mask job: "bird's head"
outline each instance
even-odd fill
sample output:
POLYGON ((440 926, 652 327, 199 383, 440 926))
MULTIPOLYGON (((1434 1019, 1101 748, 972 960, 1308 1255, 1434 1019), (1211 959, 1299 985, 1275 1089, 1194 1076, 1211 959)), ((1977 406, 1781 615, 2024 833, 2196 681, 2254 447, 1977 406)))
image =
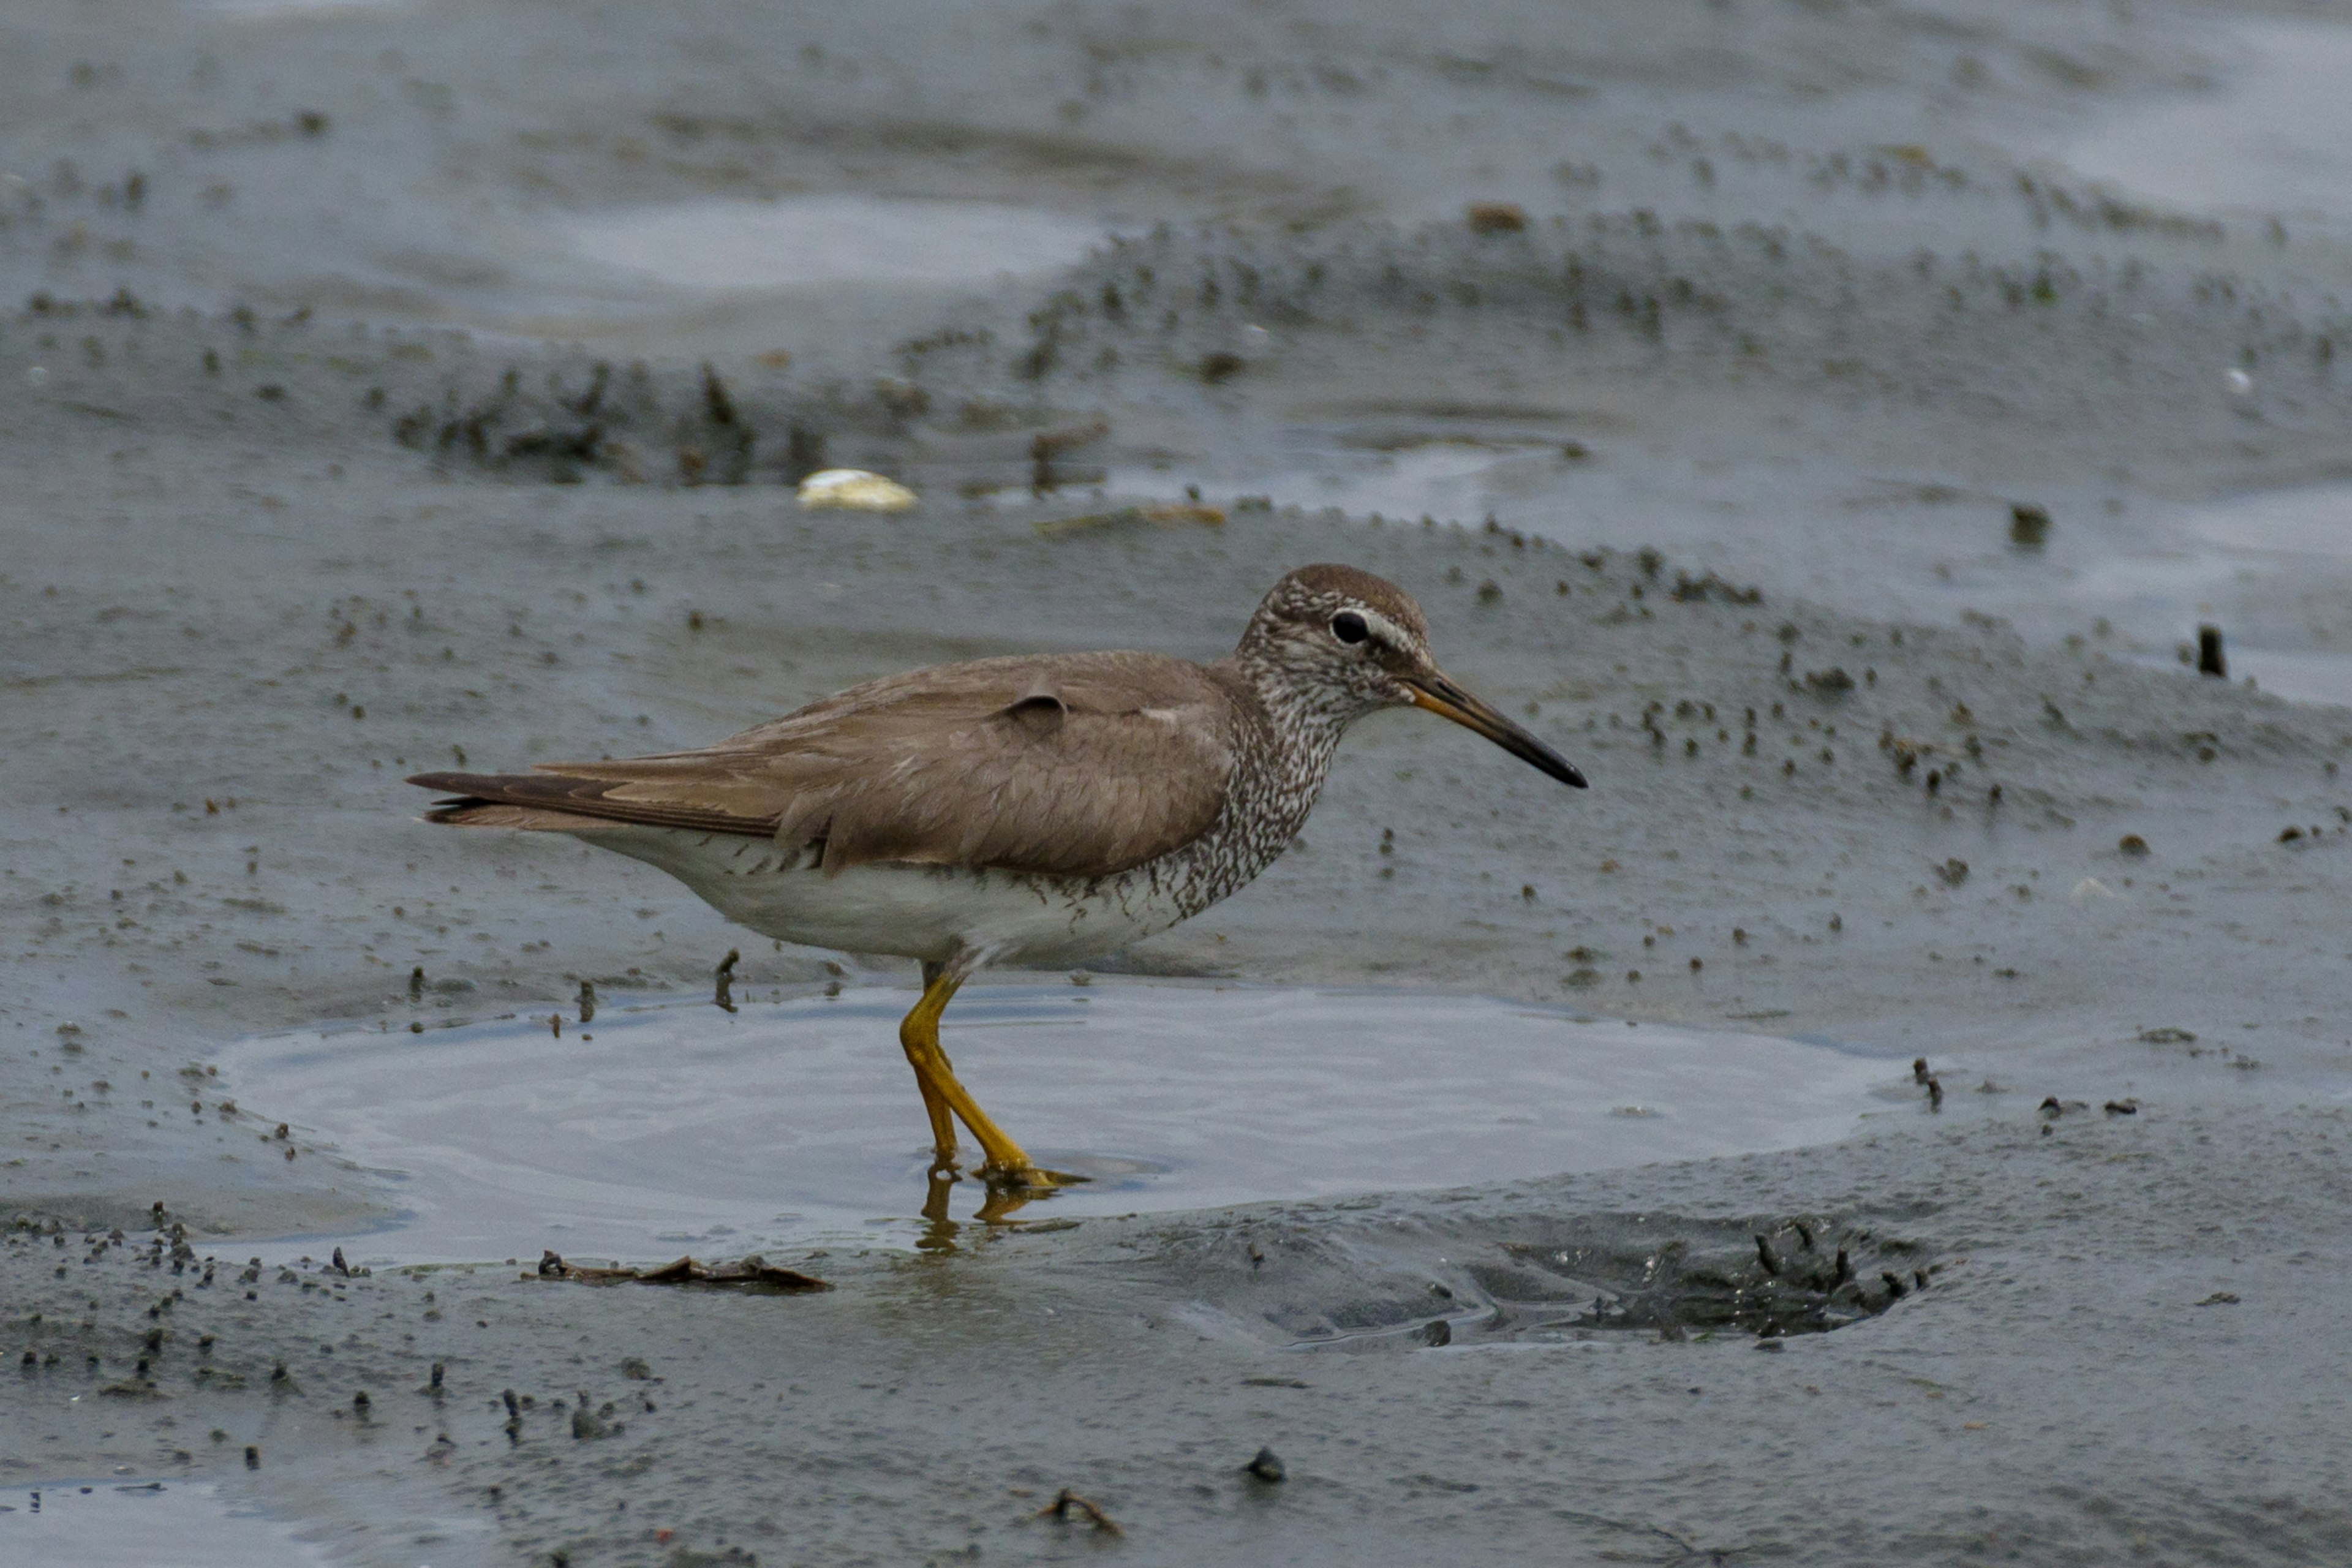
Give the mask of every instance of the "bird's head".
POLYGON ((1564 784, 1581 788, 1587 783, 1580 771, 1550 747, 1444 675, 1428 649, 1426 619, 1416 603, 1394 584, 1339 563, 1304 566, 1284 576, 1262 601, 1236 652, 1237 662, 1262 679, 1270 679, 1296 699, 1335 714, 1344 721, 1382 708, 1411 706, 1425 709, 1473 731, 1564 784))

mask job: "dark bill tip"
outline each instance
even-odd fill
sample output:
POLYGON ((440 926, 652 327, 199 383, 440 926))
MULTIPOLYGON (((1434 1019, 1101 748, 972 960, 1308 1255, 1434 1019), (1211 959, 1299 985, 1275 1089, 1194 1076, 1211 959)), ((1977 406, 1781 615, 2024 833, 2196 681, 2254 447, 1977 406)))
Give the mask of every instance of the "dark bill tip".
POLYGON ((1570 787, 1586 788, 1587 780, 1579 769, 1552 748, 1479 699, 1434 671, 1403 678, 1413 704, 1478 733, 1515 756, 1570 787))

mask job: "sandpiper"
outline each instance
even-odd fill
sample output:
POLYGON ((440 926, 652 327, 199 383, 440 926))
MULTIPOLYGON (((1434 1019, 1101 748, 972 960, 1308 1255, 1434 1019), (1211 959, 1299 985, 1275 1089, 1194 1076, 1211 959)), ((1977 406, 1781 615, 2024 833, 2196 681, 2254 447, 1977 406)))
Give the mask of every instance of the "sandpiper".
POLYGON ((1467 727, 1564 784, 1583 788, 1582 774, 1550 747, 1446 678, 1431 658, 1423 611, 1396 585, 1350 566, 1320 563, 1289 573, 1262 600, 1232 656, 1208 664, 1135 651, 1008 657, 923 668, 863 684, 701 750, 614 760, 541 764, 527 774, 422 773, 407 782, 452 794, 426 816, 444 825, 560 832, 652 864, 676 877, 730 920, 782 942, 918 959, 925 985, 899 1031, 929 1115, 938 1170, 954 1171, 958 1118, 981 1142, 992 1187, 1039 1191, 1076 1178, 1039 1168, 958 1082, 938 1037, 941 1015, 961 984, 984 963, 1068 964, 1169 929, 1238 890, 1276 859, 1302 827, 1348 725, 1376 709, 1413 705, 1467 727))

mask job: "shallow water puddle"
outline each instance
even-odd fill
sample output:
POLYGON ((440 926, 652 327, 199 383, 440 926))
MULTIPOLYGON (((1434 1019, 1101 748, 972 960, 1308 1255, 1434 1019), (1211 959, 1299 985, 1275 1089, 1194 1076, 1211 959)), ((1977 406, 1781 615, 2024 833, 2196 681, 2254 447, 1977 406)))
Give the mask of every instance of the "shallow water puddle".
POLYGON ((2347 110, 2346 82, 2352 79, 2352 28, 2325 21, 2273 20, 2246 24, 2232 30, 2252 59, 2223 89, 2182 96, 2119 116, 2098 132, 2064 151, 2064 160, 2076 170, 2142 195, 2211 211, 2250 211, 2340 225, 2352 218, 2352 113, 2347 110))
POLYGON ((296 1537, 289 1528, 226 1497, 214 1486, 177 1481, 132 1483, 118 1479, 81 1483, 60 1482, 0 1493, 0 1562, 62 1568, 309 1568, 328 1559, 296 1537))
MULTIPOLYGON (((2190 508, 2180 521, 2196 548, 2161 559, 2108 563, 2084 575, 2076 593, 2087 603, 2112 602, 2120 623, 2143 626, 2168 624, 2186 630, 2199 621, 2213 618, 2211 604, 2232 588, 2263 582, 2307 584, 2319 574, 2341 574, 2352 563, 2352 486, 2328 485, 2282 489, 2240 496, 2190 508)), ((2352 706, 2352 649, 2263 647, 2232 640, 2225 650, 2231 677, 2252 677, 2261 689, 2293 700, 2352 706)))
MULTIPOLYGON (((1904 1064, 1779 1038, 1603 1021, 1494 999, 1411 994, 1100 983, 1090 987, 978 986, 957 1000, 942 1037, 959 1074, 987 1110, 1045 1164, 1096 1178, 1026 1208, 1024 1221, 1471 1183, 1804 1145, 1844 1137, 1905 1074, 1904 1064)), ((913 994, 876 987, 721 1011, 707 1004, 606 1009, 555 1037, 545 1016, 427 1030, 265 1037, 234 1048, 220 1064, 247 1106, 388 1177, 406 1214, 395 1229, 358 1237, 301 1239, 310 1253, 340 1239, 355 1261, 536 1258, 542 1247, 589 1257, 728 1256, 825 1237, 908 1242, 921 1235, 928 1125, 894 1031, 913 994)), ((969 1215, 981 1196, 969 1181, 954 1192, 955 1211, 969 1215)))
POLYGON ((991 203, 891 197, 842 192, 757 202, 716 200, 589 214, 562 220, 559 230, 578 257, 676 288, 715 291, 778 289, 849 282, 914 284, 983 283, 1001 275, 1035 272, 1074 263, 1108 237, 1104 225, 1057 212, 991 203))
POLYGON ((2189 521, 2192 531, 2205 542, 2229 550, 2265 553, 2326 557, 2352 563, 2352 486, 2330 485, 2274 490, 2239 497, 2196 509, 2189 521))
MULTIPOLYGON (((2256 648, 2233 644, 2226 649, 2226 661, 2231 679, 2252 679, 2259 689, 2294 702, 2352 707, 2352 654, 2256 648)), ((2133 658, 2134 662, 2193 677, 2195 672, 2174 658, 2153 653, 2133 658)))
POLYGON ((189 0, 189 8, 199 13, 210 13, 242 21, 267 21, 329 16, 343 13, 378 13, 409 6, 415 0, 189 0))

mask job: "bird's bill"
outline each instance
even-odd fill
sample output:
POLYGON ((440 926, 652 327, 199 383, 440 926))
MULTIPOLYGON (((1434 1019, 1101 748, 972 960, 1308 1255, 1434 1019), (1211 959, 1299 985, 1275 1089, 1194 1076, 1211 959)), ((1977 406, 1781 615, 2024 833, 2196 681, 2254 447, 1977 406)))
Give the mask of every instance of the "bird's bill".
POLYGON ((1579 769, 1541 741, 1483 700, 1467 692, 1440 673, 1433 671, 1402 677, 1412 704, 1467 728, 1552 777, 1573 787, 1584 788, 1588 783, 1579 769))

